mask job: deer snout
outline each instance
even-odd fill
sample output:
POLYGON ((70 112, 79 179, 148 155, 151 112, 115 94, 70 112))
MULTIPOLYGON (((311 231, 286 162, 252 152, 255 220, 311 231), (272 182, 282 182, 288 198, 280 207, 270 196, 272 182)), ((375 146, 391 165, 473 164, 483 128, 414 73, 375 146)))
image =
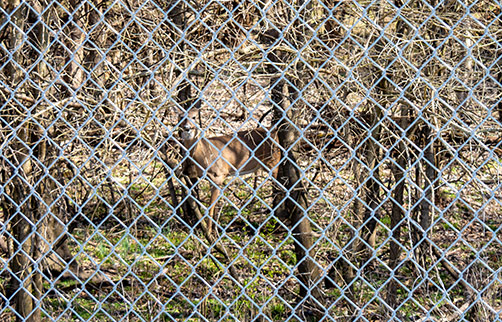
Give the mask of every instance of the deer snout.
POLYGON ((185 124, 181 126, 182 130, 181 135, 182 139, 186 140, 191 139, 193 139, 195 135, 195 131, 193 127, 189 124, 185 124))

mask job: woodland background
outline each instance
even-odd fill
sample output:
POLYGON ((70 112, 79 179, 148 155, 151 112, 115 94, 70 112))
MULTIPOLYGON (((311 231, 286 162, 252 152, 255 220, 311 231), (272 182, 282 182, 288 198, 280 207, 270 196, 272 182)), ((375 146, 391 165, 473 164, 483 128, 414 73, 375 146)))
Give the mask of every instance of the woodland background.
POLYGON ((502 30, 500 3, 489 0, 440 0, 208 1, 93 1, 2 0, 0 12, 0 122, 1 308, 2 320, 151 321, 155 320, 262 321, 328 320, 335 321, 500 321, 502 304, 501 186, 502 74, 501 68, 502 30), (219 204, 219 230, 216 238, 204 235, 194 211, 204 214, 209 185, 202 182, 189 191, 177 171, 187 159, 178 147, 178 115, 198 102, 202 102, 198 124, 208 137, 264 125, 279 130, 284 154, 282 192, 265 173, 254 177, 231 179, 219 204))

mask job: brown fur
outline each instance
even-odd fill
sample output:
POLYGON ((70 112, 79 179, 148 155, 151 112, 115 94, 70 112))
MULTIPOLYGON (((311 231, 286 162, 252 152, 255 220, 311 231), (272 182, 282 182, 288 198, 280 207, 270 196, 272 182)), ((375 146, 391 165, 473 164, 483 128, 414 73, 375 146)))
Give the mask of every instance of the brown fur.
POLYGON ((267 130, 260 128, 252 130, 238 132, 236 138, 232 135, 228 135, 206 138, 200 138, 200 133, 195 129, 193 123, 189 121, 197 111, 191 110, 188 114, 189 118, 184 120, 181 124, 184 134, 183 144, 189 152, 190 158, 190 168, 188 172, 188 176, 201 178, 204 174, 204 170, 207 170, 207 176, 212 186, 209 211, 210 220, 209 218, 208 228, 210 232, 214 215, 217 199, 225 179, 229 176, 237 174, 241 175, 253 173, 260 169, 264 169, 267 172, 271 170, 274 177, 277 175, 277 168, 274 168, 278 163, 280 159, 280 151, 278 147, 276 132, 271 132, 270 137, 267 137, 267 130))

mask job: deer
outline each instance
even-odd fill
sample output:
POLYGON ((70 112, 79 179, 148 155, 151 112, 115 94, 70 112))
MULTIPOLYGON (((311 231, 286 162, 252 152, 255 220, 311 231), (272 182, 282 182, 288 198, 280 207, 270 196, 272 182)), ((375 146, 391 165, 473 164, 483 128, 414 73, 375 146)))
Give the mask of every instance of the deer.
POLYGON ((259 170, 271 171, 273 177, 277 178, 278 166, 281 156, 277 139, 277 131, 259 127, 255 129, 240 131, 234 134, 209 137, 205 137, 201 132, 195 121, 197 114, 201 112, 199 108, 191 107, 184 113, 179 113, 179 126, 181 130, 181 142, 187 156, 181 169, 190 179, 194 179, 206 177, 212 186, 210 190, 210 201, 208 210, 207 227, 208 233, 211 234, 216 206, 219 197, 225 180, 231 176, 237 176, 255 173, 259 170))

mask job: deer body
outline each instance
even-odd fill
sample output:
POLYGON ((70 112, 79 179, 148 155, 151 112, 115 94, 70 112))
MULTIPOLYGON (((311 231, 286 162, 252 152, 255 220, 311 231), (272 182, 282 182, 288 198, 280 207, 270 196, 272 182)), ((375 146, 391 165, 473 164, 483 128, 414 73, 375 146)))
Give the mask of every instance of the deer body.
POLYGON ((276 166, 280 159, 280 154, 276 140, 276 133, 272 132, 268 137, 268 131, 262 128, 246 131, 237 132, 236 137, 229 135, 205 138, 200 136, 200 132, 191 117, 194 112, 189 111, 188 116, 181 124, 182 131, 181 135, 183 144, 190 157, 184 165, 184 171, 190 178, 203 178, 205 173, 212 186, 209 210, 208 229, 211 233, 212 222, 218 197, 225 180, 228 176, 251 174, 260 169, 271 171, 275 178, 277 171, 276 166))

